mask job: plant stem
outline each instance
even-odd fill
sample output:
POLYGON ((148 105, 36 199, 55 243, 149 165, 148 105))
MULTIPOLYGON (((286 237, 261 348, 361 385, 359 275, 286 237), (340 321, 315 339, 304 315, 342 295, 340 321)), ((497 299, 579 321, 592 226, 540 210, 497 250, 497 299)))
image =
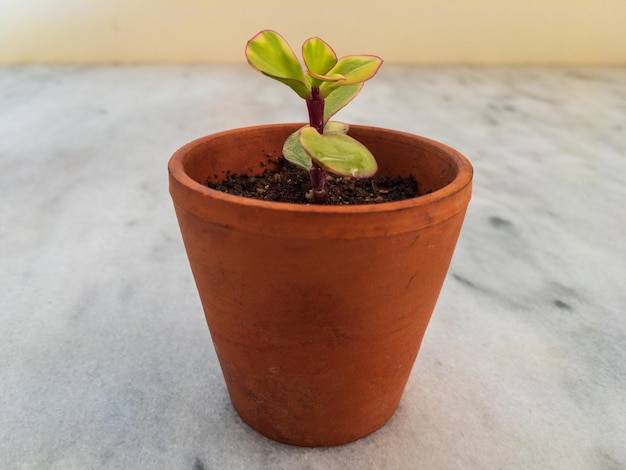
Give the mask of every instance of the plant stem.
POLYGON ((313 88, 311 97, 306 100, 309 117, 309 124, 313 127, 321 134, 323 133, 324 121, 323 123, 324 113, 324 98, 320 97, 319 88, 313 88))
MULTIPOLYGON (((306 100, 309 117, 309 125, 317 130, 319 134, 323 134, 324 128, 324 100, 319 93, 319 88, 313 88, 311 97, 306 100)), ((313 160, 310 172, 310 176, 312 185, 313 199, 315 203, 322 204, 326 203, 326 171, 320 167, 313 160)))

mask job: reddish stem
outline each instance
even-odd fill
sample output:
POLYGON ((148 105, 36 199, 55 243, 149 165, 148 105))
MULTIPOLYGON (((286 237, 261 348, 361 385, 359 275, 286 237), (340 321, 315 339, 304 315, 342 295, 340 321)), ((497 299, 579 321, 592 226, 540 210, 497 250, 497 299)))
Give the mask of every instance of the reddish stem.
POLYGON ((311 97, 306 100, 309 117, 309 122, 310 126, 315 128, 322 135, 324 128, 324 98, 320 97, 319 88, 313 88, 311 97))
MULTIPOLYGON (((324 128, 324 100, 319 93, 319 88, 313 88, 311 97, 306 100, 309 117, 309 125, 317 130, 319 134, 323 134, 324 128)), ((313 193, 313 198, 315 203, 322 204, 326 202, 326 171, 317 165, 315 161, 312 161, 312 166, 310 170, 310 175, 313 193)))

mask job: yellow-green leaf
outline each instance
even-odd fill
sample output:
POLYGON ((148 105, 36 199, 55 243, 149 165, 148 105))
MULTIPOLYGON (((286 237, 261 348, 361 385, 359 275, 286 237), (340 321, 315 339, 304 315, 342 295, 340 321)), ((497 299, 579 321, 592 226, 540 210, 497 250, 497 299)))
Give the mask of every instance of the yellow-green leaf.
POLYGON ((300 96, 305 99, 310 96, 310 90, 309 79, 305 74, 297 57, 284 38, 274 31, 269 30, 265 30, 260 32, 247 42, 246 49, 246 56, 250 65, 257 70, 268 76, 284 83, 289 86, 300 96))
POLYGON ((305 65, 311 73, 318 75, 325 75, 337 62, 337 57, 333 49, 328 44, 318 37, 313 37, 305 41, 302 48, 302 52, 305 65))
POLYGON ((362 83, 357 83, 352 85, 336 87, 325 99, 324 116, 324 122, 327 122, 330 118, 355 98, 360 92, 364 84, 362 83))
MULTIPOLYGON (((304 149, 300 141, 300 134, 301 128, 288 137, 283 146, 283 155, 285 159, 298 166, 308 171, 312 166, 312 162, 311 158, 304 149)), ((349 126, 348 124, 336 121, 330 121, 325 125, 324 132, 335 132, 345 134, 348 132, 349 126)))
POLYGON ((331 132, 335 132, 345 134, 347 133, 349 129, 349 125, 345 123, 336 121, 331 121, 327 122, 324 128, 324 133, 331 132))
POLYGON ((290 135, 285 142, 283 146, 283 155, 285 159, 298 166, 308 171, 312 166, 312 162, 311 158, 304 149, 300 141, 300 129, 290 135))
POLYGON ((344 86, 363 82, 368 80, 375 75, 382 64, 382 59, 376 56, 366 55, 354 55, 341 58, 335 65, 326 75, 335 77, 340 76, 345 79, 334 82, 325 82, 320 85, 321 96, 326 97, 335 89, 340 86, 344 86))
POLYGON ((306 127, 299 131, 301 144, 308 155, 321 167, 329 171, 340 175, 361 178, 367 178, 373 176, 377 170, 377 164, 372 154, 363 144, 344 134, 336 132, 331 132, 320 134, 312 127, 306 127))

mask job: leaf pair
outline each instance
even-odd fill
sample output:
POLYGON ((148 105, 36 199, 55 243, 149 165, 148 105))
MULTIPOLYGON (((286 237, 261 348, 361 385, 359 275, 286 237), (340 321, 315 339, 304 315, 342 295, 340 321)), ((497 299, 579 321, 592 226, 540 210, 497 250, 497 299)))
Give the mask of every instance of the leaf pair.
POLYGON ((366 147, 347 135, 348 125, 330 121, 331 117, 350 102, 361 91, 364 82, 375 75, 382 63, 380 57, 369 55, 358 55, 346 56, 338 59, 333 49, 319 37, 308 38, 301 47, 305 68, 304 70, 295 54, 283 37, 271 30, 263 30, 247 42, 246 57, 251 66, 265 75, 288 85, 301 97, 307 101, 311 126, 305 126, 290 136, 285 143, 283 153, 286 159, 307 170, 316 166, 340 175, 364 178, 373 176, 377 170, 377 164, 373 156, 366 147))
POLYGON ((282 36, 270 30, 266 30, 259 33, 249 40, 246 46, 246 57, 251 66, 267 76, 282 82, 289 86, 302 98, 307 99, 311 94, 311 86, 310 79, 303 71, 299 61, 292 50, 282 36))
POLYGON ((383 62, 379 57, 368 55, 356 55, 348 56, 338 59, 334 51, 328 44, 318 37, 314 37, 305 41, 302 48, 303 57, 311 81, 311 85, 320 89, 320 94, 322 98, 328 97, 332 91, 345 86, 364 82, 374 76, 383 62))
POLYGON ((314 88, 318 88, 322 99, 329 99, 335 92, 342 90, 334 100, 334 104, 327 113, 329 117, 343 107, 359 93, 364 82, 374 76, 382 64, 382 58, 370 55, 352 55, 338 59, 333 49, 322 39, 315 37, 307 39, 302 46, 302 54, 306 70, 304 70, 294 52, 284 38, 273 30, 263 30, 249 40, 246 46, 246 57, 251 66, 262 73, 289 86, 303 99, 310 99, 314 88))
POLYGON ((377 163, 370 151, 356 140, 346 135, 349 125, 339 122, 331 121, 326 124, 323 135, 311 126, 305 126, 288 137, 283 148, 283 154, 286 159, 308 171, 312 166, 313 160, 321 168, 343 176, 350 176, 358 178, 367 178, 373 176, 377 170, 377 163))

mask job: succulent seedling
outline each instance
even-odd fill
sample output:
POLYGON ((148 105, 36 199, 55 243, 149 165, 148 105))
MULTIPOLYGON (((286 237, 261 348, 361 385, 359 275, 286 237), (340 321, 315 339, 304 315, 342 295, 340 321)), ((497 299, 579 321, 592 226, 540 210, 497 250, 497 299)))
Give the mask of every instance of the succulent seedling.
POLYGON ((273 30, 264 30, 255 35, 246 45, 246 58, 251 66, 265 75, 287 85, 306 101, 309 119, 309 125, 303 127, 288 137, 283 148, 283 155, 287 160, 309 172, 313 191, 313 198, 316 203, 324 203, 326 199, 326 172, 359 178, 369 178, 377 172, 377 163, 370 151, 358 141, 347 135, 349 125, 340 122, 330 121, 331 117, 350 102, 361 90, 365 81, 374 76, 382 64, 382 59, 372 55, 353 55, 339 58, 328 44, 318 37, 309 38, 303 43, 302 52, 305 67, 301 66, 300 61, 284 38, 273 30))

